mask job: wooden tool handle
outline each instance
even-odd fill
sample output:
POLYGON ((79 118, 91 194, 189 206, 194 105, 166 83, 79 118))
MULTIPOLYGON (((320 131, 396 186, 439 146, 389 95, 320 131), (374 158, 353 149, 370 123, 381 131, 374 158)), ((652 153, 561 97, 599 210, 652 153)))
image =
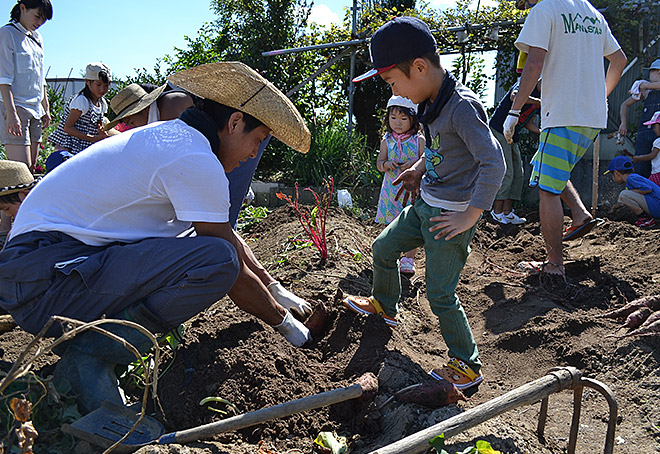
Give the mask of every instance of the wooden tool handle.
POLYGON ((362 388, 358 383, 347 387, 325 392, 276 405, 215 422, 193 428, 166 434, 158 438, 158 444, 179 443, 185 443, 204 439, 217 434, 240 429, 275 419, 292 415, 297 413, 330 405, 359 397, 364 393, 362 388))

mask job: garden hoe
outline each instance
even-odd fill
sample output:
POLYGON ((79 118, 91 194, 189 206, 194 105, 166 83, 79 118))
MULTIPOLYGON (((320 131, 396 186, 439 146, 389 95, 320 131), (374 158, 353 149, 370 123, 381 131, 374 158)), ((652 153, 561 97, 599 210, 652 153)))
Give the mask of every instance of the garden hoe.
MULTIPOLYGON (((372 399, 378 391, 378 380, 372 373, 365 373, 353 385, 294 400, 193 428, 164 434, 164 427, 155 419, 146 415, 141 419, 131 434, 112 451, 119 453, 130 453, 145 445, 154 444, 186 443, 205 439, 218 434, 243 428, 275 419, 357 398, 372 399)), ((70 425, 65 424, 61 427, 63 431, 103 448, 108 448, 119 440, 135 426, 140 415, 126 407, 105 401, 102 407, 88 414, 70 425)))

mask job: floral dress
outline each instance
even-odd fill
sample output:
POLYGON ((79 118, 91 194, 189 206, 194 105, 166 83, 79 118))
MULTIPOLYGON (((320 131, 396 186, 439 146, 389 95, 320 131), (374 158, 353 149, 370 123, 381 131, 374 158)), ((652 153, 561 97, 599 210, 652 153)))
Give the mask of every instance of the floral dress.
MULTIPOLYGON (((400 186, 394 186, 392 183, 399 175, 401 171, 399 167, 391 171, 385 171, 382 184, 376 218, 376 222, 384 224, 388 224, 394 220, 403 209, 403 204, 400 200, 395 202, 395 196, 400 186)), ((404 162, 410 160, 417 160, 419 157, 419 134, 414 134, 398 143, 391 133, 387 133, 384 138, 387 145, 387 160, 398 162, 404 162)))

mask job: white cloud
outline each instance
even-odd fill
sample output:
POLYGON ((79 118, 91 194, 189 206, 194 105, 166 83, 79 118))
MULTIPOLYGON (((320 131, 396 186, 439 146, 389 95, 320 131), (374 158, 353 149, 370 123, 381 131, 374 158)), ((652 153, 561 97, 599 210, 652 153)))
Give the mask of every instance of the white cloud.
POLYGON ((338 15, 331 10, 327 5, 323 4, 315 4, 312 8, 309 18, 309 23, 314 22, 321 26, 325 27, 329 27, 333 23, 341 26, 341 21, 338 15))

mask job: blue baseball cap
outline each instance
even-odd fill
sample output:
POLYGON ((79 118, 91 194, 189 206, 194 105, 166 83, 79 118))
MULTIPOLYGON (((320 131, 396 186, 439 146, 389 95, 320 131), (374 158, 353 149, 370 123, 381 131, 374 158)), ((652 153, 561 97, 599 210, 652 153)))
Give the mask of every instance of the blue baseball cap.
POLYGON ((633 169, 633 162, 629 157, 625 156, 617 156, 610 161, 608 168, 608 170, 604 172, 604 175, 614 171, 624 171, 633 169))
POLYGON ((372 62, 374 68, 367 72, 353 79, 353 82, 359 82, 373 77, 393 68, 398 64, 436 51, 437 44, 427 24, 423 21, 414 17, 397 17, 381 26, 371 37, 370 46, 370 54, 372 62))

